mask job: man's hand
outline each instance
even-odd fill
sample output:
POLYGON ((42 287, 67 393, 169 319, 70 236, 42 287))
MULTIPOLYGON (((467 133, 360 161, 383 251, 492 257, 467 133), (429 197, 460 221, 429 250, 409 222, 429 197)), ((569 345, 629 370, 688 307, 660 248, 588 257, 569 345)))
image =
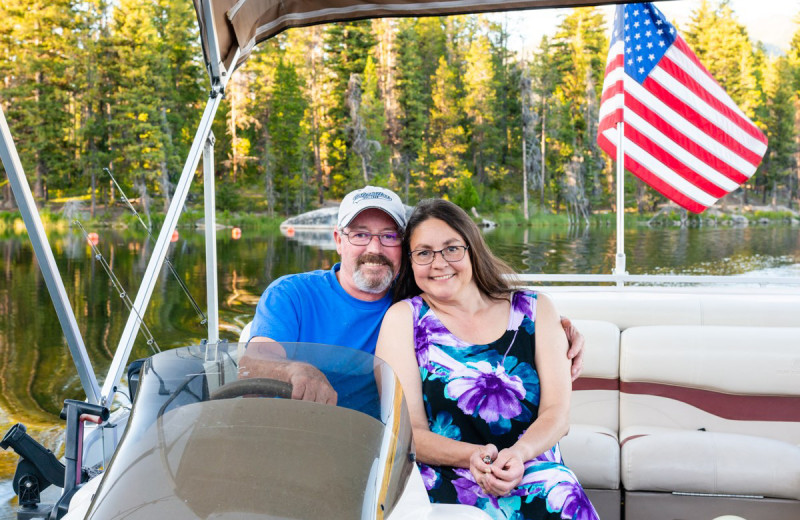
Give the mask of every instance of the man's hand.
POLYGON ((276 342, 266 344, 251 344, 240 361, 239 368, 239 378, 243 379, 259 377, 269 378, 287 382, 292 385, 292 399, 312 401, 327 404, 336 405, 338 396, 323 373, 312 365, 295 361, 287 360, 284 353, 279 352, 276 348, 276 342))
POLYGON ((572 381, 575 381, 580 375, 583 369, 583 358, 585 342, 585 338, 573 324, 569 318, 562 316, 561 323, 567 338, 569 344, 569 348, 567 354, 568 358, 572 360, 571 375, 572 381))
POLYGON ((289 381, 292 385, 292 399, 312 401, 327 404, 336 405, 338 396, 336 392, 332 387, 323 373, 311 365, 305 363, 295 362, 289 362, 287 369, 287 373, 289 377, 289 381))

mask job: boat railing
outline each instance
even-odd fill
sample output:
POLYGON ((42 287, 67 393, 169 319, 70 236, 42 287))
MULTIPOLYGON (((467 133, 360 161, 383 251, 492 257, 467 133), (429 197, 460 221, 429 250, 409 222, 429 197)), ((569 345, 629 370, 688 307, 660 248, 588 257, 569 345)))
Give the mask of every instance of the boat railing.
POLYGON ((714 275, 659 275, 645 274, 641 275, 623 274, 519 274, 514 276, 523 286, 534 285, 576 285, 587 286, 586 289, 591 289, 594 283, 598 289, 608 289, 610 285, 618 287, 635 286, 656 286, 661 287, 690 286, 697 287, 701 286, 724 287, 728 286, 743 287, 768 287, 780 290, 796 290, 800 285, 800 277, 731 275, 724 276, 714 275))

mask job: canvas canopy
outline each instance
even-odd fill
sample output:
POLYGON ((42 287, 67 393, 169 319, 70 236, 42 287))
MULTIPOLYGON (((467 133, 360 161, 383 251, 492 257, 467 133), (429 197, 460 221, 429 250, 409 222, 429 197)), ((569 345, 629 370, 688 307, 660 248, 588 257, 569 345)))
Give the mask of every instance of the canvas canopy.
POLYGON ((625 1, 597 0, 448 0, 426 1, 396 0, 194 0, 200 26, 205 60, 213 81, 226 71, 231 71, 245 62, 255 45, 289 28, 341 21, 386 17, 431 16, 559 7, 571 7, 620 3, 625 1))

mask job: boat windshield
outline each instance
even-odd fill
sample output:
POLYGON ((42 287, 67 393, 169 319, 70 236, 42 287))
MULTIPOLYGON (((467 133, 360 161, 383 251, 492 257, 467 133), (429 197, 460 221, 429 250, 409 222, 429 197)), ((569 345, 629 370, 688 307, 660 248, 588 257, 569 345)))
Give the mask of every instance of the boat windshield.
POLYGON ((127 430, 89 508, 88 519, 146 519, 333 518, 352 519, 381 518, 392 510, 403 490, 413 464, 410 423, 398 381, 389 366, 372 355, 349 348, 315 344, 288 343, 232 344, 222 343, 181 348, 156 354, 142 365, 127 430), (326 396, 329 404, 295 398, 301 389, 287 383, 293 373, 326 396))

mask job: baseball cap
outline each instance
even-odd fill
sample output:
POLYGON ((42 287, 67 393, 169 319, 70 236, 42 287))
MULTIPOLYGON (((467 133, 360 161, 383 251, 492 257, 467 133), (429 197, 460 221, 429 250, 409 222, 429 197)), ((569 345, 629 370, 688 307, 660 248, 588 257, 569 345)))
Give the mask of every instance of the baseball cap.
POLYGON ((349 225, 358 214, 367 209, 373 208, 381 210, 388 214, 397 224, 399 229, 403 230, 406 225, 406 213, 405 208, 399 197, 393 192, 384 188, 372 186, 368 186, 352 191, 345 196, 340 205, 338 214, 337 227, 342 229, 349 225))

